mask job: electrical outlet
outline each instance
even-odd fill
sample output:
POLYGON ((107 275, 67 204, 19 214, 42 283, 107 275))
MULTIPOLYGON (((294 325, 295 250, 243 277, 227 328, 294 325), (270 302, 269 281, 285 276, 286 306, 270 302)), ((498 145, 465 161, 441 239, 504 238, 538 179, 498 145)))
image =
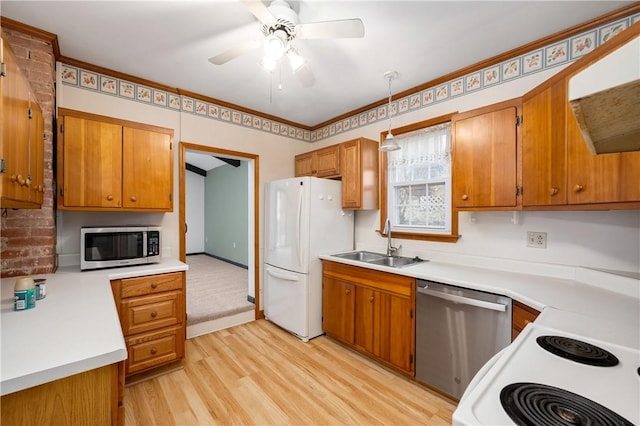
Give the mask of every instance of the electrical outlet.
POLYGON ((540 248, 546 248, 547 244, 547 232, 535 232, 527 231, 527 247, 540 248))

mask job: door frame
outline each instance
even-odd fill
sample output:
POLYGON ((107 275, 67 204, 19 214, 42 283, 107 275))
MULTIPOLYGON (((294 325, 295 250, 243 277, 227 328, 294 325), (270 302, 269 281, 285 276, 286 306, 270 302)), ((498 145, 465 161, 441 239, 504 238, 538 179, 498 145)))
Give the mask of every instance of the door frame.
POLYGON ((258 155, 197 144, 181 141, 179 155, 179 230, 180 260, 186 264, 186 238, 184 230, 186 223, 186 176, 185 167, 187 150, 200 151, 219 156, 234 157, 253 162, 253 201, 254 199, 253 224, 254 231, 253 242, 254 274, 254 307, 255 319, 259 319, 264 318, 264 312, 260 309, 259 254, 259 158, 258 155))

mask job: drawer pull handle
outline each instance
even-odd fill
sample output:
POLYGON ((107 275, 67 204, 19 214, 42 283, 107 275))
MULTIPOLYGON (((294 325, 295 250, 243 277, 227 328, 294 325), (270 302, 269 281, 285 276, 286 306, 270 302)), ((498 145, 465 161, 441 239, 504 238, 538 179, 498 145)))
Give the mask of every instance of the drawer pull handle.
POLYGON ((346 289, 345 292, 345 294, 348 294, 346 295, 350 294, 351 290, 350 289, 346 289))
POLYGON ((460 197, 463 198, 461 199, 465 201, 469 199, 467 198, 469 198, 467 194, 464 194, 460 197))
POLYGON ((157 287, 157 283, 155 282, 154 282, 151 284, 151 288, 154 289, 158 288, 157 287))
POLYGON ((131 196, 130 199, 132 202, 136 202, 137 200, 136 196, 131 196))
POLYGON ((115 198, 111 195, 109 195, 106 197, 108 201, 111 201, 115 198))
POLYGON ((372 296, 370 296, 368 300, 370 301, 368 302, 373 302, 374 301, 374 297, 372 296))
POLYGON ((151 355, 153 355, 157 354, 157 349, 154 347, 152 347, 150 351, 151 355))
POLYGON ((552 196, 556 195, 558 193, 558 189, 554 187, 549 190, 549 195, 552 196))
POLYGON ((152 318, 156 318, 157 317, 157 313, 156 311, 152 311, 150 315, 152 318))
POLYGON ((583 186, 578 184, 576 184, 573 189, 575 193, 581 192, 583 190, 583 186))

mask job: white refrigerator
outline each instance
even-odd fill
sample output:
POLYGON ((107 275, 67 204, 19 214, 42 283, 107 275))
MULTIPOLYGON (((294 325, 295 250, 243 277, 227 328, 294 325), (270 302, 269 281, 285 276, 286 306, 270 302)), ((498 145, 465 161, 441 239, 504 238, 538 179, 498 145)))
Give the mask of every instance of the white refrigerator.
POLYGON ((354 217, 352 211, 343 211, 341 205, 341 182, 313 177, 301 177, 274 181, 266 183, 265 198, 265 226, 264 281, 264 311, 267 319, 294 334, 305 342, 322 334, 322 265, 318 255, 353 250, 354 217))

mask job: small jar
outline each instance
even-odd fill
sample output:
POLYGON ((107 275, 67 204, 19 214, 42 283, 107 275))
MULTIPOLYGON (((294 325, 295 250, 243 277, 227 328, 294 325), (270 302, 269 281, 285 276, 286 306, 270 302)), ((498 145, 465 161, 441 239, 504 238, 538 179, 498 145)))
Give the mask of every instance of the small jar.
POLYGON ((35 284, 33 278, 29 276, 17 278, 14 287, 14 310, 23 310, 30 309, 35 307, 35 284))
POLYGON ((34 279, 36 300, 40 300, 46 297, 46 279, 44 278, 36 278, 38 279, 34 279))

